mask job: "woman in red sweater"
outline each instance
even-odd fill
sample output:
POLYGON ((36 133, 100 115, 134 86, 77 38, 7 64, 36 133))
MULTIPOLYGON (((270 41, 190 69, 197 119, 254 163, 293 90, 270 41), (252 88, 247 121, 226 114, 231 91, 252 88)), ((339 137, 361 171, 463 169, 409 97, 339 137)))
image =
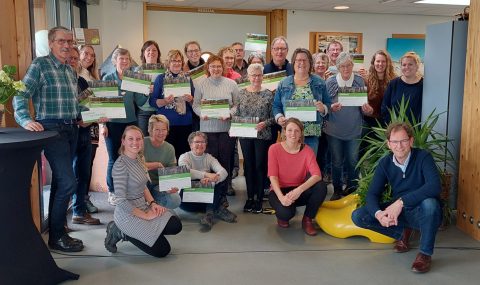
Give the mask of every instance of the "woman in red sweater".
POLYGON ((271 146, 268 153, 268 175, 270 179, 272 192, 269 196, 270 205, 274 208, 276 213, 278 226, 284 228, 289 227, 289 220, 295 216, 297 206, 306 206, 302 222, 302 227, 305 233, 312 236, 317 234, 317 232, 313 225, 313 219, 325 198, 327 191, 326 185, 322 180, 320 169, 316 161, 316 157, 312 149, 304 143, 304 128, 302 122, 295 118, 289 118, 285 123, 282 134, 282 141, 271 146))

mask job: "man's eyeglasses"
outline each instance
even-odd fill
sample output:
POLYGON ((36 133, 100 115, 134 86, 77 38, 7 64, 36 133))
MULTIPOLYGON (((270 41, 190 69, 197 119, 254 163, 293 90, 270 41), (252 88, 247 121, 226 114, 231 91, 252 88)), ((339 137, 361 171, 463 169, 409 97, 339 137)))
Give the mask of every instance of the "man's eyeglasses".
POLYGON ((187 50, 187 53, 191 54, 198 53, 201 51, 198 49, 194 49, 196 50, 187 50))
POLYGON ((196 144, 206 144, 206 142, 204 141, 194 141, 191 143, 196 144))
POLYGON ((272 50, 276 52, 280 51, 283 52, 287 51, 287 48, 272 48, 272 50))
POLYGON ((407 145, 405 144, 409 143, 410 139, 408 137, 407 139, 399 140, 389 140, 389 141, 392 145, 397 146, 401 144, 402 145, 407 145))
POLYGON ((70 46, 74 45, 75 43, 75 41, 73 40, 57 39, 53 40, 58 43, 60 45, 65 45, 66 43, 70 46))

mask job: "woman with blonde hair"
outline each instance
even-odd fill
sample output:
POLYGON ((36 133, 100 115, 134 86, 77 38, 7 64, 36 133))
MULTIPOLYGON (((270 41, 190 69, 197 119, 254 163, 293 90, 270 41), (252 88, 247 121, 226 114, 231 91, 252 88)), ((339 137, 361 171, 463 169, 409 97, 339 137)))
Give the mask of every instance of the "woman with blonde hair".
POLYGON ((174 235, 178 233, 182 230, 182 225, 180 219, 170 211, 156 203, 149 191, 145 186, 148 180, 143 152, 143 133, 137 126, 128 126, 123 133, 121 140, 120 155, 114 165, 112 173, 116 191, 117 205, 114 212, 114 220, 107 225, 107 235, 104 242, 105 248, 110 252, 114 253, 118 250, 116 244, 121 240, 129 241, 146 253, 155 257, 164 257, 170 252, 171 248, 169 243, 164 235, 174 235))
POLYGON ((390 81, 385 92, 381 107, 381 114, 384 122, 388 124, 390 120, 389 110, 397 110, 402 99, 402 97, 406 103, 408 100, 408 108, 406 114, 412 125, 421 121, 422 102, 423 92, 423 77, 419 72, 419 70, 421 63, 420 57, 414 52, 406 52, 400 59, 401 69, 402 75, 390 81))
POLYGON ((90 45, 82 45, 79 50, 80 56, 79 61, 81 69, 80 70, 79 75, 88 81, 92 81, 100 79, 98 72, 97 65, 96 56, 94 48, 90 45))
POLYGON ((304 143, 304 128, 302 122, 295 118, 289 118, 284 122, 282 133, 282 141, 274 144, 269 148, 268 155, 268 174, 271 184, 271 194, 269 194, 269 200, 270 204, 275 210, 278 226, 282 228, 289 228, 289 220, 294 217, 298 206, 306 206, 302 222, 302 227, 305 233, 312 236, 318 234, 313 224, 313 219, 326 196, 327 190, 326 185, 322 180, 321 172, 316 161, 316 157, 312 149, 304 143))

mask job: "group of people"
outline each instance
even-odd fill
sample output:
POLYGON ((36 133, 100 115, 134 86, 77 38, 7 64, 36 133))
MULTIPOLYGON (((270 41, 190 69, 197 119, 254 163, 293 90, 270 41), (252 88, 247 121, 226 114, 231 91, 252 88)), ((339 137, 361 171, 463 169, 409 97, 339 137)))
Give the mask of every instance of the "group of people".
MULTIPOLYGON (((355 73, 352 54, 343 50, 342 43, 334 41, 329 44, 325 53, 312 54, 305 48, 295 48, 290 62, 286 59, 289 49, 286 37, 276 37, 271 43, 271 60, 268 64, 261 53, 251 53, 246 61, 243 43, 236 42, 203 60, 199 42, 186 42, 183 53, 179 50, 170 50, 165 61, 166 72, 156 77, 147 95, 120 89, 125 70, 143 71, 141 66, 133 68, 130 51, 118 47, 111 56, 115 72, 103 76, 102 80, 118 82, 118 96, 123 96, 126 118, 101 118, 108 155, 107 179, 109 202, 115 206, 114 221, 108 223, 105 247, 111 252, 117 252, 117 241, 126 239, 151 256, 161 257, 170 253, 170 246, 165 236, 179 233, 183 226, 173 210, 178 207, 188 211, 203 211, 200 223, 204 231, 211 230, 215 218, 231 223, 236 222, 237 215, 229 210, 227 194, 232 175, 237 138, 230 137, 229 130, 233 116, 258 118, 256 138, 238 138, 243 155, 247 194, 244 212, 261 213, 265 186, 270 187, 268 201, 275 211, 278 227, 287 228, 298 206, 305 206, 302 227, 305 233, 312 236, 317 234, 313 220, 327 193, 326 178, 331 176, 334 190, 332 201, 355 191, 358 176, 357 163, 365 124, 372 126, 377 120, 389 124, 388 111, 397 107, 402 98, 408 99, 413 119, 420 122, 423 78, 418 72, 420 61, 414 52, 407 53, 400 59, 402 76, 395 78, 391 57, 383 50, 374 53, 369 71, 362 69, 355 73), (181 189, 174 188, 160 193, 158 169, 178 165, 187 167, 193 179, 205 183, 215 183, 212 203, 183 202, 181 189), (316 111, 316 121, 304 122, 285 115, 288 100, 313 100, 316 111), (366 87, 369 101, 361 106, 343 106, 338 100, 339 87, 366 87), (211 118, 202 113, 202 101, 211 99, 225 99, 229 106, 229 116, 211 118), (174 78, 190 83, 190 92, 180 97, 165 93, 165 84, 174 78), (284 70, 287 75, 273 91, 262 87, 263 75, 284 70), (193 84, 188 71, 203 65, 207 77, 193 84), (240 91, 235 79, 247 78, 251 84, 240 91)), ((63 251, 82 251, 83 241, 68 236, 65 227, 68 202, 74 194, 73 223, 100 224, 99 220, 92 217, 87 193, 94 153, 91 134, 98 134, 94 127, 82 122, 78 99, 90 81, 99 79, 94 51, 90 46, 75 48, 72 31, 57 26, 49 31, 50 55, 34 59, 23 80, 27 87, 26 91, 14 98, 15 118, 20 125, 30 131, 55 130, 60 136, 45 148, 45 155, 51 165, 53 178, 50 202, 49 229, 49 247, 63 251), (28 101, 31 97, 35 111, 35 120, 28 113, 28 101)), ((429 154, 412 149, 413 139, 407 126, 389 128, 388 144, 394 155, 384 159, 377 169, 367 200, 367 208, 360 208, 354 213, 353 221, 360 226, 373 229, 397 239, 396 251, 408 251, 408 228, 421 229, 421 256, 414 263, 414 272, 428 272, 437 225, 438 205, 437 177, 429 154), (395 201, 392 205, 379 205, 379 199, 386 183, 392 184, 395 201)), ((150 39, 141 48, 140 60, 145 64, 162 62, 158 44, 150 39)))

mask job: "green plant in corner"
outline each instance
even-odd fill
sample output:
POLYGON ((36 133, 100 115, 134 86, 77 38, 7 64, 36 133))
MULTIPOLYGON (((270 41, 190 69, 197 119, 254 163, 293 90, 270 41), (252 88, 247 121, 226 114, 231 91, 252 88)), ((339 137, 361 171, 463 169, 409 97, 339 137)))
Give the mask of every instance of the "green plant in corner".
MULTIPOLYGON (((431 153, 437 165, 442 181, 442 183, 449 174, 446 172, 447 166, 453 166, 454 158, 448 146, 453 141, 446 136, 433 129, 442 113, 438 113, 434 110, 421 122, 417 122, 411 112, 411 122, 408 115, 409 110, 408 106, 409 102, 402 99, 397 109, 389 110, 391 122, 407 122, 413 127, 414 133, 414 147, 425 150, 431 153)), ((367 145, 364 155, 359 160, 357 167, 360 171, 360 177, 358 183, 358 187, 355 193, 359 195, 359 205, 364 206, 366 195, 376 167, 381 158, 388 154, 390 151, 387 145, 386 126, 377 121, 377 126, 370 128, 370 134, 362 139, 367 145)), ((449 223, 451 215, 451 210, 448 206, 447 197, 442 197, 444 208, 444 221, 449 223)), ((384 192, 383 202, 387 202, 391 200, 391 190, 388 185, 385 185, 387 191, 384 192)))

